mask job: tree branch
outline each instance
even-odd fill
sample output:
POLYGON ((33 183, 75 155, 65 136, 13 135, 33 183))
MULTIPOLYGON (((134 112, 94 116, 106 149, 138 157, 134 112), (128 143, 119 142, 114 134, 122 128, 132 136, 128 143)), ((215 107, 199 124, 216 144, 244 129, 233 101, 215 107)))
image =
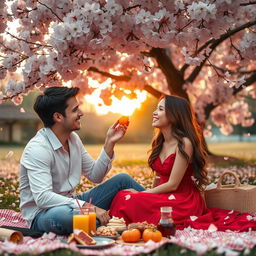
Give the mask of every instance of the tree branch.
POLYGON ((142 6, 140 4, 136 4, 138 5, 131 6, 125 9, 124 8, 124 12, 127 12, 135 8, 140 7, 142 6))
POLYGON ((246 6, 256 4, 256 1, 250 1, 247 3, 241 3, 240 6, 246 6))
POLYGON ((204 49, 210 44, 213 44, 210 46, 212 49, 217 47, 218 45, 231 36, 244 29, 256 25, 256 20, 254 20, 249 22, 248 22, 232 30, 227 31, 226 33, 221 35, 219 39, 211 39, 204 44, 204 45, 199 48, 197 53, 201 52, 204 49))
MULTIPOLYGON (((4 98, 2 99, 5 103, 6 100, 12 99, 20 95, 21 94, 23 94, 21 93, 23 92, 19 93, 9 96, 2 97, 4 98)), ((53 79, 54 81, 54 78, 52 76, 58 72, 56 71, 52 71, 49 75, 50 79, 44 83, 42 84, 46 85, 53 79)), ((41 78, 38 78, 36 81, 29 85, 25 86, 25 89, 29 89, 31 88, 40 81, 41 78)))
POLYGON ((144 87, 145 92, 146 91, 155 97, 159 99, 164 93, 159 91, 160 90, 158 90, 151 86, 146 84, 144 87))
POLYGON ((234 48, 235 50, 238 54, 240 58, 240 60, 243 60, 244 59, 242 55, 240 50, 235 46, 232 40, 232 37, 230 37, 229 40, 230 40, 231 48, 234 48))
POLYGON ((42 47, 53 47, 50 45, 45 45, 37 43, 31 42, 21 38, 19 38, 16 36, 7 31, 5 32, 14 38, 20 41, 22 41, 28 44, 30 44, 42 47))
MULTIPOLYGON (((211 47, 211 51, 204 61, 202 61, 202 63, 194 69, 186 81, 190 82, 192 83, 195 79, 201 70, 204 64, 206 59, 209 58, 212 53, 218 45, 219 45, 228 38, 246 28, 256 25, 256 20, 249 22, 238 27, 225 33, 226 34, 221 35, 219 39, 212 39, 207 42, 203 46, 199 48, 198 53, 200 52, 210 44, 211 44, 210 49, 211 47)), ((185 64, 182 68, 181 70, 184 72, 185 70, 189 65, 187 64, 185 64), (184 67, 185 65, 187 67, 185 68, 184 67)))
MULTIPOLYGON (((91 67, 86 71, 90 71, 93 72, 98 73, 106 77, 108 77, 117 81, 130 81, 131 77, 123 75, 120 76, 111 74, 111 73, 103 71, 101 71, 95 67, 91 67)), ((159 91, 151 86, 147 84, 144 86, 144 90, 151 94, 152 95, 157 98, 161 98, 160 97, 163 93, 159 91)))
POLYGON ((205 57, 205 58, 200 64, 198 67, 197 65, 186 80, 186 82, 188 82, 192 83, 196 78, 202 69, 206 61, 211 54, 212 54, 213 50, 213 48, 207 57, 205 57))
POLYGON ((6 49, 9 51, 16 53, 19 55, 24 56, 22 57, 27 57, 27 56, 17 51, 12 49, 12 48, 7 47, 4 43, 0 42, 0 46, 1 45, 6 49))
MULTIPOLYGON (((215 68, 217 70, 221 71, 223 74, 227 72, 232 75, 240 74, 243 75, 248 75, 249 73, 249 75, 255 72, 256 72, 256 70, 251 70, 245 71, 238 69, 234 71, 229 69, 225 69, 215 65, 211 63, 211 65, 206 64, 204 65, 210 67, 210 66, 215 68)), ((243 68, 242 66, 241 68, 243 68)))
POLYGON ((59 21, 63 22, 63 21, 52 9, 45 4, 40 2, 39 0, 38 3, 42 5, 51 11, 52 14, 56 16, 59 20, 59 21))
POLYGON ((111 74, 111 73, 103 71, 101 71, 97 68, 95 67, 91 67, 87 69, 87 71, 91 71, 97 73, 98 73, 106 77, 112 78, 113 79, 117 81, 129 81, 131 78, 128 76, 122 75, 120 76, 111 74))
MULTIPOLYGON (((245 83, 240 86, 239 88, 233 87, 233 96, 237 95, 238 93, 251 85, 256 82, 256 70, 251 76, 246 79, 245 78, 245 83)), ((215 105, 212 103, 211 103, 207 105, 205 109, 205 116, 206 120, 209 118, 211 111, 217 107, 218 105, 222 105, 221 104, 215 105)))
POLYGON ((233 95, 235 95, 247 87, 251 85, 255 82, 256 82, 256 70, 251 76, 246 79, 245 80, 245 81, 241 86, 237 88, 235 87, 233 87, 233 95))
MULTIPOLYGON (((27 58, 22 59, 19 61, 13 64, 12 67, 13 67, 20 64, 21 63, 26 59, 29 57, 25 57, 27 58)), ((0 66, 0 70, 2 70, 7 69, 5 70, 9 69, 2 66, 0 66)))

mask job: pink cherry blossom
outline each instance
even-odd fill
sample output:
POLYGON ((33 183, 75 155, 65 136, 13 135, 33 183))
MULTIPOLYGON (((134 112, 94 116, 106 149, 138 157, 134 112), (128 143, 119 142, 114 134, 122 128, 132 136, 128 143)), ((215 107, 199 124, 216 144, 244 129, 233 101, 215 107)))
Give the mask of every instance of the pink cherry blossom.
MULTIPOLYGON (((240 0, 197 1, 187 0, 183 1, 151 0, 58 0, 37 1, 33 0, 0 1, 0 80, 22 69, 22 74, 19 81, 7 83, 2 90, 3 97, 1 101, 12 100, 17 104, 22 103, 22 94, 38 88, 61 84, 67 81, 78 84, 84 93, 92 93, 90 83, 94 78, 99 82, 109 79, 112 88, 101 92, 102 100, 109 105, 113 102, 110 95, 117 95, 126 89, 131 90, 150 88, 154 95, 177 93, 187 97, 193 105, 200 122, 205 122, 211 116, 213 121, 225 135, 233 131, 232 125, 251 126, 254 121, 245 102, 246 97, 256 98, 255 67, 256 53, 255 17, 256 13, 253 3, 240 0), (82 85, 81 74, 90 80, 82 85), (120 74, 115 77, 111 76, 117 73, 120 74), (236 107, 235 101, 240 102, 236 107)), ((210 128, 206 133, 210 134, 210 128)))

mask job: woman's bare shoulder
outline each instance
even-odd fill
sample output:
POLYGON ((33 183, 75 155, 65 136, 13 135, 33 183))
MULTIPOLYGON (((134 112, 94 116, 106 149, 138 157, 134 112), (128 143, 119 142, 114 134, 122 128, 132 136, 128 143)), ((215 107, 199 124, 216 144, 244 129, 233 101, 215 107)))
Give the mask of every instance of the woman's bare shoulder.
POLYGON ((193 147, 192 143, 190 139, 186 137, 183 138, 185 152, 188 153, 192 153, 193 149, 193 147))

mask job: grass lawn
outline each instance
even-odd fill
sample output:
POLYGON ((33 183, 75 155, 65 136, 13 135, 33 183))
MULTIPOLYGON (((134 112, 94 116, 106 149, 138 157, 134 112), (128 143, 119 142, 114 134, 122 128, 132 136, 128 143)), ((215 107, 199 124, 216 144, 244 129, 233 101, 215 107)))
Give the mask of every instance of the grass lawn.
MULTIPOLYGON (((212 164, 209 168, 209 176, 211 181, 215 182, 217 177, 226 169, 232 170, 238 173, 242 182, 247 182, 256 185, 256 143, 210 143, 209 146, 210 151, 217 155, 221 155, 221 161, 212 164), (239 158, 234 162, 230 157, 239 158)), ((115 150, 115 159, 113 163, 113 168, 106 178, 108 178, 117 173, 122 172, 127 172, 146 188, 151 187, 153 178, 152 172, 147 166, 147 153, 150 148, 150 145, 142 144, 117 144, 115 150)), ((19 210, 18 176, 19 170, 19 161, 24 147, 10 146, 0 146, 0 207, 3 208, 13 209, 17 211, 19 210)), ((150 255, 182 255, 186 256, 191 255, 196 255, 195 252, 187 250, 175 245, 166 245, 150 255)), ((86 148, 89 153, 95 158, 99 155, 102 147, 101 145, 87 145, 86 148)), ((44 253, 45 256, 56 255, 62 255, 66 256, 77 255, 81 255, 75 252, 66 250, 59 250, 55 252, 44 253)), ((77 189, 77 192, 81 192, 90 188, 94 185, 84 178, 82 179, 77 189)), ((256 255, 256 247, 248 253, 245 255, 256 255)), ((214 250, 209 252, 205 255, 220 255, 214 250)), ((22 254, 26 255, 30 254, 22 254)))
MULTIPOLYGON (((122 165, 146 164, 148 155, 147 153, 151 147, 150 144, 117 144, 115 148, 115 152, 116 158, 114 163, 122 165)), ((256 143, 222 143, 209 143, 208 145, 211 152, 217 155, 229 156, 239 158, 247 161, 256 162, 256 143)), ((8 152, 12 151, 13 153, 11 158, 17 161, 19 160, 22 153, 24 147, 12 146, 0 146, 0 159, 6 159, 8 152)), ((92 156, 92 157, 96 158, 100 152, 102 145, 85 145, 86 149, 92 156)))
POLYGON ((256 143, 244 143, 225 143, 221 142, 223 143, 210 143, 209 146, 210 151, 218 155, 223 155, 230 156, 242 159, 243 160, 250 161, 256 163, 256 143))

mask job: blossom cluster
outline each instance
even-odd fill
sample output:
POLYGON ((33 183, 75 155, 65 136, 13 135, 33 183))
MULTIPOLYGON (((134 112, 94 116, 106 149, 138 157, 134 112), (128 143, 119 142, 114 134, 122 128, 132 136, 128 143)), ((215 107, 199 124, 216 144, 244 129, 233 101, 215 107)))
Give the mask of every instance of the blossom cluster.
MULTIPOLYGON (((201 69, 191 84, 186 84, 184 88, 192 99, 196 97, 193 103, 200 119, 205 120, 205 107, 210 104, 217 106, 223 103, 230 104, 233 96, 233 88, 239 88, 245 84, 246 80, 255 69, 256 51, 255 21, 256 9, 253 4, 245 4, 243 0, 232 1, 226 0, 211 1, 207 0, 160 1, 152 0, 90 0, 86 1, 76 0, 14 0, 10 1, 2 0, 0 4, 0 48, 2 53, 0 57, 0 78, 4 79, 8 74, 22 70, 23 81, 12 81, 6 85, 4 98, 11 98, 18 103, 23 99, 14 95, 25 93, 36 88, 54 85, 60 85, 64 82, 71 81, 77 86, 82 87, 85 94, 93 91, 88 82, 82 83, 81 76, 101 79, 98 74, 92 73, 92 66, 105 73, 117 73, 130 79, 112 79, 113 88, 120 92, 119 88, 143 90, 149 81, 152 86, 164 91, 168 83, 163 77, 164 72, 159 72, 156 56, 152 53, 152 49, 165 48, 170 52, 169 56, 176 69, 188 66, 184 73, 184 78, 188 77, 196 67, 201 69), (230 32, 247 24, 244 28, 232 33, 230 32), (13 30, 14 23, 19 25, 13 30)), ((227 117, 220 125, 225 134, 231 132, 232 121, 227 117)), ((107 90, 101 95, 106 104, 110 104, 107 90)), ((246 90, 245 94, 255 97, 255 82, 252 90, 246 90)), ((231 106, 225 111, 233 114, 237 108, 231 106)), ((244 124, 248 119, 234 118, 244 124)), ((213 114, 218 117, 218 109, 213 114)))

